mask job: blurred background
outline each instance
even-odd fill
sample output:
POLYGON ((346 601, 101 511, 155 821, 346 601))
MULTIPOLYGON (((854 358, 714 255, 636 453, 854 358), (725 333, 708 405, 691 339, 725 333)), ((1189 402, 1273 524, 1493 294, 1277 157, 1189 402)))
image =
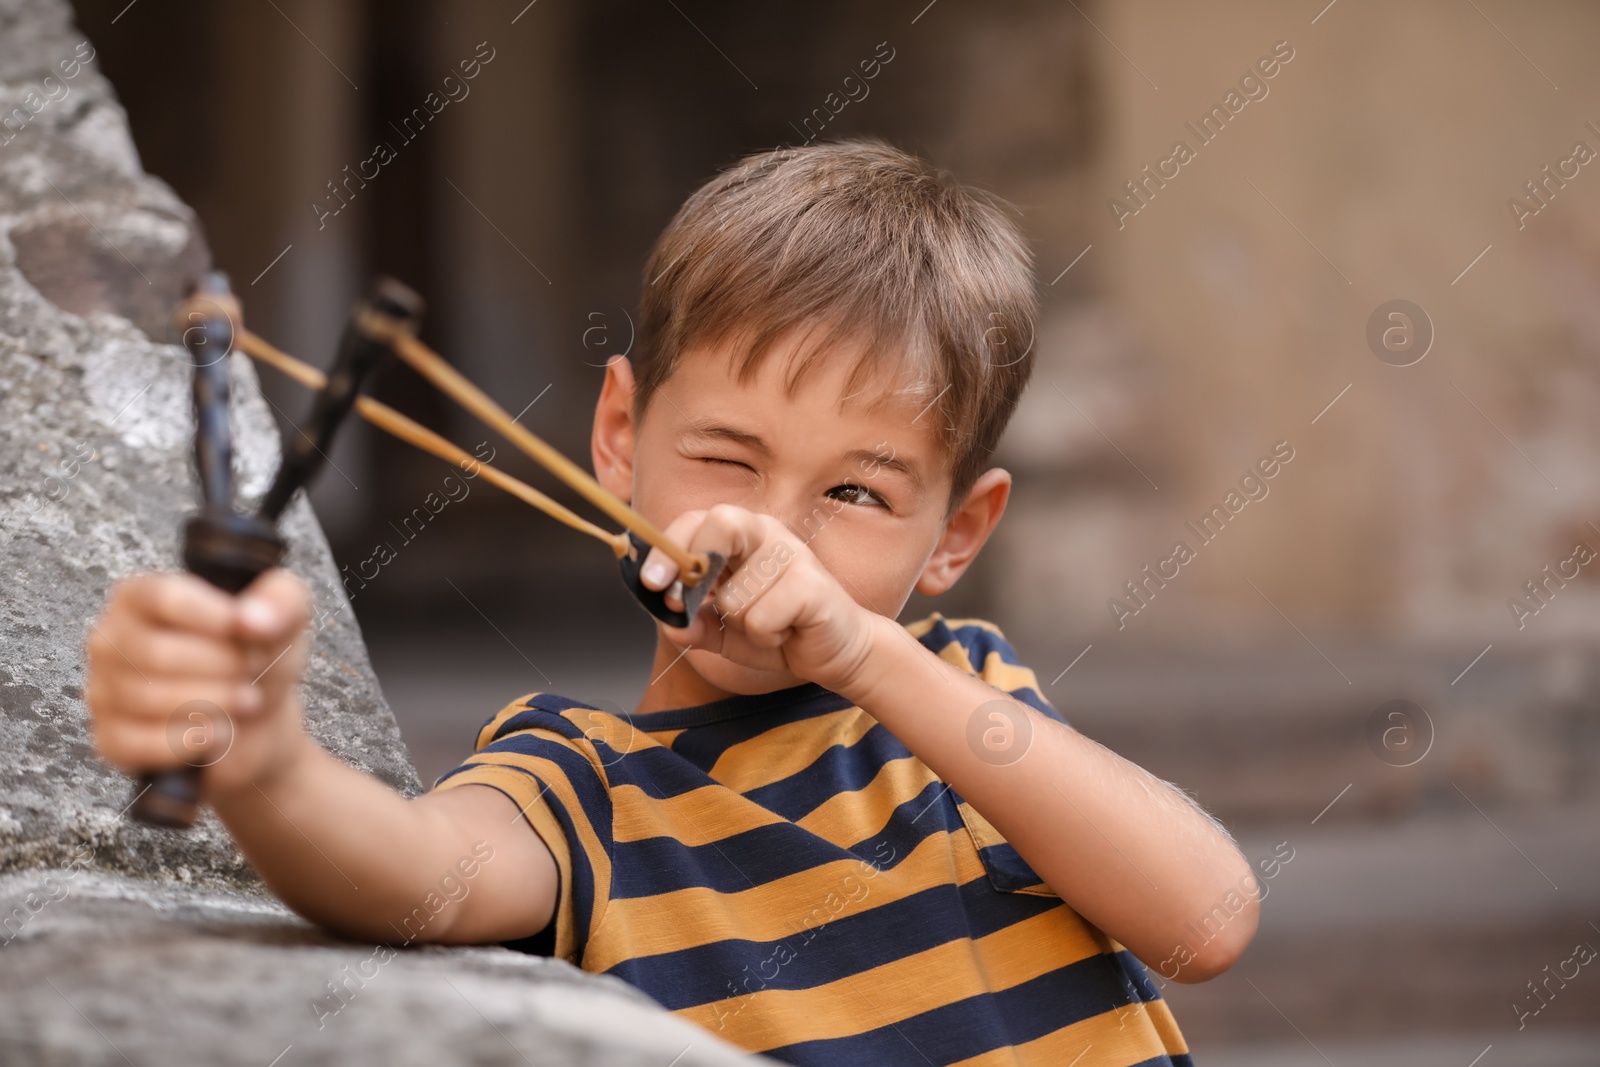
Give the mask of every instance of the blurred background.
MULTIPOLYGON (((1600 9, 1570 0, 1171 2, 909 0, 884 4, 475 0, 78 0, 79 22, 126 106, 144 164, 193 205, 258 334, 316 364, 328 361, 349 303, 376 271, 402 277, 430 300, 424 336, 526 424, 587 467, 589 424, 607 356, 628 350, 647 248, 686 194, 742 153, 815 139, 877 134, 1011 200, 1035 252, 1044 305, 1034 381, 999 456, 1018 484, 995 541, 956 591, 901 614, 981 615, 1001 626, 1069 722, 1192 793, 1227 824, 1269 881, 1260 934, 1242 963, 1213 983, 1164 989, 1200 1065, 1592 1065, 1600 1061, 1600 967, 1581 963, 1600 946, 1600 468, 1600 166, 1600 9), (866 96, 846 101, 843 80, 878 59, 866 96), (1244 478, 1277 449, 1272 478, 1244 478)), ((374 578, 347 584, 378 671, 426 782, 465 757, 478 724, 517 695, 540 688, 632 708, 647 681, 653 632, 599 547, 481 482, 416 532, 400 525, 451 470, 352 422, 312 496, 340 564, 370 576, 380 544, 395 552, 374 578)), ((573 496, 403 370, 380 378, 373 393, 555 494, 573 496)), ((304 393, 262 372, 283 428, 307 410, 304 393)))

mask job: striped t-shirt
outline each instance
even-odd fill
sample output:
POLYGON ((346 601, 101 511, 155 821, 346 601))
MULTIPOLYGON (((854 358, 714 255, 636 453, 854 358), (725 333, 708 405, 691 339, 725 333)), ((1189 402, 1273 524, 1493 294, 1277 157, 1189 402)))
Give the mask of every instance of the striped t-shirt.
MULTIPOLYGON (((615 975, 735 1045, 795 1064, 818 1065, 1191 1065, 1185 1040, 1140 962, 1061 901, 990 824, 868 713, 820 685, 808 683, 765 694, 733 696, 699 706, 627 715, 539 692, 515 701, 481 727, 473 757, 435 782, 435 789, 479 782, 499 788, 519 805, 556 860, 560 881, 554 918, 544 933, 504 944, 566 958, 587 971, 615 975)), ((1055 719, 1061 719, 996 626, 978 619, 946 619, 937 613, 906 627, 929 650, 1055 719)))

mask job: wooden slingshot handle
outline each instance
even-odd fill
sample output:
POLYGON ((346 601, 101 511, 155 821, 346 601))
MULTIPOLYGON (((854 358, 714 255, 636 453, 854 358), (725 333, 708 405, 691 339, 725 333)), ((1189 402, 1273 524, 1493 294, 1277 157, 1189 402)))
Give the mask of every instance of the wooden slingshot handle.
MULTIPOLYGON (((233 492, 228 358, 240 309, 222 272, 208 273, 177 311, 177 324, 193 364, 192 397, 195 419, 194 452, 203 506, 184 526, 182 555, 186 567, 221 588, 236 593, 283 555, 283 543, 273 528, 232 512, 230 504, 233 492)), ((175 829, 188 829, 198 813, 201 767, 193 764, 141 775, 128 813, 136 820, 175 829)))
MULTIPOLYGON (((274 524, 290 500, 321 468, 339 426, 357 400, 362 383, 387 350, 387 345, 359 324, 375 318, 395 333, 413 332, 422 310, 421 298, 393 279, 380 279, 370 295, 353 309, 331 369, 318 393, 306 427, 285 448, 283 459, 256 515, 241 514, 232 508, 231 431, 228 415, 228 356, 241 333, 240 309, 221 271, 207 274, 179 310, 179 327, 194 363, 193 396, 196 418, 195 454, 203 504, 184 526, 183 559, 186 568, 230 594, 238 594, 265 571, 282 563, 287 547, 274 524)), ((139 821, 181 830, 192 826, 199 808, 201 763, 143 775, 128 811, 139 821)))
MULTIPOLYGON (((263 572, 281 563, 287 547, 273 525, 256 517, 208 506, 185 522, 182 555, 185 568, 226 592, 238 594, 263 572)), ((141 775, 138 791, 128 813, 141 822, 179 830, 191 828, 198 814, 202 763, 141 775)))

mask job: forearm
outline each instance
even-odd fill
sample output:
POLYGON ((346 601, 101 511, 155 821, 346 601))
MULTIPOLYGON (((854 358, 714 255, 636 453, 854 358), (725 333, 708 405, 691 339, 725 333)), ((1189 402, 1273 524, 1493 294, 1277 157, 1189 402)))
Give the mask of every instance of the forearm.
POLYGON ((1166 976, 1198 981, 1227 968, 1253 936, 1256 923, 1255 883, 1248 862, 1211 820, 1168 784, 1056 720, 1043 715, 928 651, 892 620, 886 620, 870 663, 847 695, 877 719, 1000 831, 1036 872, 1073 909, 1152 967, 1172 958, 1175 947, 1196 939, 1188 925, 1206 916, 1231 893, 1250 898, 1175 974, 1169 963, 1166 976), (969 745, 969 722, 985 704, 998 700, 1023 711, 1026 726, 1016 733, 1017 748, 1000 759, 983 757, 969 745))
MULTIPOLYGON (((208 798, 242 852, 270 887, 289 907, 319 925, 347 936, 386 941, 412 940, 419 923, 406 921, 432 895, 437 899, 442 878, 473 853, 467 830, 454 824, 446 812, 409 801, 390 787, 330 755, 302 732, 293 757, 268 779, 208 798)), ((449 906, 435 916, 428 912, 427 940, 438 940, 458 910, 449 906)))

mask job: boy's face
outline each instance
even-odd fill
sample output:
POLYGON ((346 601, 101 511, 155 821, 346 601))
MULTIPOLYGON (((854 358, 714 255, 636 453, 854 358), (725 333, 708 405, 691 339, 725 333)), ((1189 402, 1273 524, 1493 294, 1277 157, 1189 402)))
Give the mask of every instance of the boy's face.
MULTIPOLYGON (((639 425, 632 421, 633 376, 626 357, 613 357, 597 408, 592 445, 597 478, 661 528, 684 512, 728 503, 780 519, 860 605, 891 618, 896 617, 914 588, 933 596, 954 585, 1000 517, 1010 485, 1004 470, 987 470, 947 524, 945 519, 952 478, 950 461, 933 430, 937 412, 920 392, 880 380, 845 398, 844 382, 855 361, 855 351, 829 351, 800 381, 793 396, 784 395, 783 381, 797 350, 797 334, 775 343, 746 385, 734 377, 736 343, 690 349, 651 400, 639 425)), ((767 692, 800 683, 792 674, 747 668, 704 649, 692 649, 660 679, 682 705, 716 699, 722 694, 767 692)), ((658 662, 679 656, 658 627, 658 662)))

